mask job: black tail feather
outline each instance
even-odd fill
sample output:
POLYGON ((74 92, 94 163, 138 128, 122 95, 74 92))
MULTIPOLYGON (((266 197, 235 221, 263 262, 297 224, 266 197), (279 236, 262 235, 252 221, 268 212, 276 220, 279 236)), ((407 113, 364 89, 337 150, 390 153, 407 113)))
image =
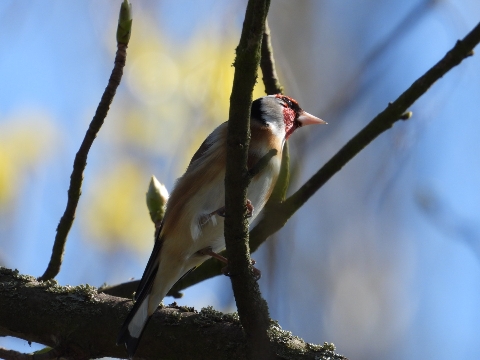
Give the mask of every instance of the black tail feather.
POLYGON ((138 347, 139 342, 140 338, 136 338, 131 336, 129 332, 128 327, 124 332, 120 333, 117 339, 117 345, 124 344, 126 348, 129 358, 132 359, 138 347))
POLYGON ((131 336, 128 326, 137 312, 141 305, 145 300, 146 296, 150 294, 153 284, 158 268, 158 263, 157 265, 150 274, 149 278, 147 279, 146 284, 141 291, 139 295, 138 299, 134 304, 123 324, 121 328, 116 342, 118 344, 116 345, 125 344, 129 357, 133 358, 137 348, 142 335, 151 316, 148 317, 140 334, 138 337, 131 336))

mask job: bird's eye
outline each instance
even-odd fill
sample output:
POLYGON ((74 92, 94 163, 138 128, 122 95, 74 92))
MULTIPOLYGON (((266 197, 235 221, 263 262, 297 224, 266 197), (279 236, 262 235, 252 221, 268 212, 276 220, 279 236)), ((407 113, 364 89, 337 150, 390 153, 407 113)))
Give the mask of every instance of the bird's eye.
POLYGON ((293 106, 293 104, 290 99, 286 98, 282 99, 285 101, 287 107, 292 108, 293 106))

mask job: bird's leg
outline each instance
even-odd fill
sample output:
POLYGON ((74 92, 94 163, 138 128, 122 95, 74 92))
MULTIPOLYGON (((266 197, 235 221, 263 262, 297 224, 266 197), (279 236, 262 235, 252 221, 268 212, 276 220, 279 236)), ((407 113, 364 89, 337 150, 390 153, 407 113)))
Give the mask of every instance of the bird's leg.
MULTIPOLYGON (((214 215, 218 215, 222 217, 225 217, 225 206, 222 206, 222 207, 214 211, 207 215, 208 219, 212 216, 214 215)), ((247 209, 247 218, 252 217, 254 209, 254 207, 252 203, 248 198, 245 205, 247 209)))
MULTIPOLYGON (((210 256, 226 264, 226 266, 221 269, 222 274, 226 275, 227 276, 231 276, 231 273, 229 272, 228 263, 228 259, 221 255, 217 253, 213 252, 213 250, 209 247, 202 249, 197 252, 200 255, 205 255, 210 256)), ((255 267, 253 266, 256 262, 255 260, 251 259, 251 263, 252 265, 255 278, 255 280, 259 280, 261 277, 261 271, 255 267)))
POLYGON ((207 247, 196 252, 200 255, 210 256, 217 259, 222 262, 226 264, 228 264, 228 259, 221 255, 217 253, 213 252, 213 250, 209 247, 207 247))

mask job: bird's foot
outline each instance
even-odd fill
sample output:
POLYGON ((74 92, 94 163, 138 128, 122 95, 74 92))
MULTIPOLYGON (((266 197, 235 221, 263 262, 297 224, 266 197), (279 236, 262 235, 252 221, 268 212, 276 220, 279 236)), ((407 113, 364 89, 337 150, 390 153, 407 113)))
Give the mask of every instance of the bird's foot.
POLYGON ((211 247, 207 247, 196 252, 200 255, 203 255, 210 256, 226 264, 228 264, 228 260, 223 256, 219 254, 214 252, 211 247))
POLYGON ((248 198, 246 201, 247 215, 246 213, 247 218, 249 218, 253 216, 254 207, 252 203, 248 198))
MULTIPOLYGON (((210 247, 207 247, 196 252, 200 255, 209 256, 210 256, 226 264, 221 270, 222 274, 226 276, 232 276, 229 269, 228 264, 228 259, 223 256, 219 254, 214 252, 210 247)), ((261 271, 255 267, 253 265, 257 264, 255 260, 251 259, 251 263, 253 268, 254 277, 257 282, 261 277, 261 271)))
MULTIPOLYGON (((251 259, 252 269, 253 267, 254 278, 257 282, 261 277, 261 271, 257 268, 254 266, 253 266, 256 262, 255 260, 251 259)), ((233 276, 230 272, 229 267, 227 262, 227 265, 221 269, 222 274, 229 277, 233 276)))

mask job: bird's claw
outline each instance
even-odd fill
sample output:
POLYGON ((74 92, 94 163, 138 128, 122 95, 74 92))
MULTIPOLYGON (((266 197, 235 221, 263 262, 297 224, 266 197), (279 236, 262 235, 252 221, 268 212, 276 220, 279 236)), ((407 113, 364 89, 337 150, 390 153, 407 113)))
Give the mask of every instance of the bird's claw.
POLYGON ((246 213, 247 218, 249 218, 253 216, 254 207, 252 203, 248 198, 246 201, 246 202, 247 214, 246 213))
POLYGON ((254 277, 255 281, 258 281, 261 277, 261 271, 257 268, 253 266, 252 265, 253 269, 254 277))
MULTIPOLYGON (((252 268, 253 268, 254 279, 257 281, 261 278, 261 271, 257 268, 253 266, 256 262, 255 260, 251 259, 252 268)), ((228 263, 226 266, 221 269, 222 274, 229 277, 233 276, 230 271, 229 268, 228 263)))

